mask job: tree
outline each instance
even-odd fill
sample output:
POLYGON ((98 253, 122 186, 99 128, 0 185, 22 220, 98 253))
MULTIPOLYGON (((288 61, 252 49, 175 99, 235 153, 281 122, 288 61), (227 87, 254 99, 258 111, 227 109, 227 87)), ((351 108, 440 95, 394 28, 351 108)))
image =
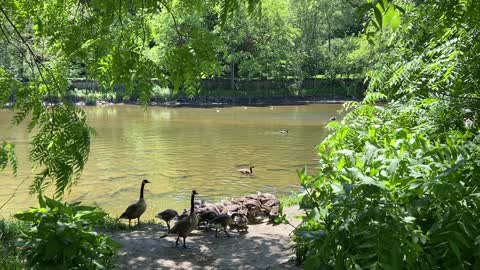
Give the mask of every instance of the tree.
MULTIPOLYGON (((181 42, 163 56, 166 60, 159 62, 148 56, 149 45, 152 38, 151 29, 147 23, 155 14, 168 14, 172 20, 176 20, 175 7, 180 6, 186 14, 190 11, 202 13, 205 5, 218 6, 220 21, 224 22, 226 18, 242 2, 246 2, 251 10, 257 4, 258 0, 214 0, 206 2, 200 1, 164 1, 143 0, 118 1, 114 0, 100 1, 89 0, 81 1, 58 1, 54 0, 40 1, 23 1, 5 0, 0 7, 0 20, 1 44, 8 43, 8 49, 18 51, 7 61, 18 61, 26 69, 20 79, 16 71, 0 66, 0 107, 11 100, 15 101, 13 109, 16 113, 13 122, 17 125, 31 115, 28 126, 31 133, 35 129, 30 156, 34 167, 40 168, 31 187, 31 192, 42 192, 50 183, 56 186, 55 194, 60 197, 78 178, 88 158, 90 147, 90 139, 93 131, 86 123, 86 117, 83 111, 66 101, 69 69, 74 65, 80 64, 84 66, 88 77, 99 81, 106 90, 111 90, 115 84, 123 84, 129 94, 135 91, 144 102, 148 101, 153 84, 151 78, 155 77, 165 84, 172 82, 177 88, 194 89, 202 72, 210 72, 208 54, 201 53, 210 48, 210 43, 201 35, 193 35, 185 42, 181 42), (194 58, 196 59, 179 68, 176 63, 194 58), (199 69, 192 67, 198 62, 202 63, 199 69), (206 58, 205 64, 201 61, 206 58)), ((4 141, 0 150, 0 170, 10 162, 16 164, 13 145, 4 141)), ((176 24, 174 29, 178 39, 188 34, 190 29, 179 29, 176 24)))
POLYGON ((478 1, 390 1, 384 0, 365 4, 371 15, 365 30, 366 36, 371 42, 386 41, 388 49, 378 55, 379 62, 369 72, 369 89, 364 101, 347 103, 346 108, 349 112, 342 121, 328 124, 332 132, 318 147, 320 161, 318 172, 309 176, 305 170, 299 173, 301 184, 306 189, 300 206, 307 211, 302 224, 296 231, 296 248, 299 259, 304 261, 306 269, 330 268, 343 269, 477 269, 480 265, 480 258, 477 250, 480 237, 478 208, 480 201, 476 194, 480 179, 478 114, 480 89, 478 84, 479 62, 477 35, 480 28, 480 5, 478 1), (376 106, 378 101, 389 101, 387 106, 376 106))

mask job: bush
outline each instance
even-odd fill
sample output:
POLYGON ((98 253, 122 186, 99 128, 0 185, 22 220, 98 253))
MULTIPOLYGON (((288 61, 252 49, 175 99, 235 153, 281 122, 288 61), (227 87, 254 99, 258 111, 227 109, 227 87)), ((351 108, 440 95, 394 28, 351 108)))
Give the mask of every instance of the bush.
POLYGON ((19 256, 18 251, 17 239, 20 234, 20 230, 18 224, 1 220, 0 223, 0 269, 9 270, 22 269, 23 264, 19 256))
MULTIPOLYGON (((303 171, 299 174, 302 185, 307 193, 302 199, 300 206, 307 214, 301 227, 296 230, 296 249, 298 258, 305 263, 305 269, 316 269, 320 267, 342 269, 478 269, 480 265, 480 255, 478 251, 480 240, 480 197, 477 192, 480 181, 479 147, 480 135, 459 127, 442 134, 432 128, 430 135, 423 127, 395 128, 400 120, 406 125, 400 112, 405 105, 392 104, 389 109, 364 105, 347 115, 344 125, 334 121, 328 126, 335 131, 319 146, 320 160, 319 174, 312 176, 303 171)), ((419 114, 428 115, 429 110, 438 111, 432 103, 430 108, 419 114)))
POLYGON ((87 206, 83 206, 78 203, 69 204, 44 197, 40 202, 40 207, 18 213, 14 216, 19 220, 26 222, 27 228, 22 230, 21 238, 23 242, 21 249, 21 255, 25 258, 26 264, 29 269, 101 269, 113 267, 112 259, 119 245, 107 236, 103 234, 92 231, 92 226, 98 223, 102 223, 104 218, 108 214, 93 207, 87 206))
POLYGON ((85 97, 85 104, 91 106, 96 105, 96 103, 98 99, 95 93, 88 93, 85 97))

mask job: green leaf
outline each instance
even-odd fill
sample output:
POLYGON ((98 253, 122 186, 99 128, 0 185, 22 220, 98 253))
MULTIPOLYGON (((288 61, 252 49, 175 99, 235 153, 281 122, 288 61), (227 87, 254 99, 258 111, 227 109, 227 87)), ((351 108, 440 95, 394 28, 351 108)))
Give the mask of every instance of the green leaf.
POLYGON ((383 28, 382 27, 383 18, 380 4, 376 4, 378 5, 375 5, 374 9, 375 21, 378 26, 379 29, 383 28))

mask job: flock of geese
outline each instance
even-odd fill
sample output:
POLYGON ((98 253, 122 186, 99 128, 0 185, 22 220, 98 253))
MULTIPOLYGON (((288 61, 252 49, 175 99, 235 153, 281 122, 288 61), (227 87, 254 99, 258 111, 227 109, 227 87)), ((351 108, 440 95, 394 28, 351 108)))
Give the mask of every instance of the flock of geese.
MULTIPOLYGON (((163 238, 169 235, 177 235, 176 245, 177 247, 181 236, 183 239, 183 247, 187 248, 186 243, 186 239, 190 233, 203 223, 207 231, 208 230, 215 227, 215 237, 217 237, 219 229, 223 230, 228 237, 230 237, 227 230, 227 226, 231 229, 237 229, 238 232, 246 232, 248 228, 247 212, 238 213, 234 213, 230 211, 226 213, 219 213, 219 211, 203 211, 198 209, 195 212, 195 196, 200 194, 196 190, 192 190, 191 199, 190 211, 186 211, 181 215, 176 211, 172 209, 166 209, 155 216, 166 222, 168 231, 159 238, 163 238), (178 221, 171 227, 170 222, 175 219, 178 221)), ((120 215, 119 219, 128 219, 130 227, 131 221, 137 219, 137 224, 140 224, 140 218, 146 210, 147 206, 144 196, 144 191, 145 185, 151 182, 146 179, 141 181, 140 197, 138 201, 128 206, 126 210, 120 215)), ((252 175, 254 166, 248 168, 240 169, 237 171, 244 175, 252 175)), ((207 203, 203 201, 196 207, 201 207, 207 203)))
MULTIPOLYGON (((206 224, 206 229, 215 228, 215 236, 218 237, 218 229, 223 229, 228 238, 229 236, 227 229, 228 226, 244 232, 248 230, 248 221, 247 214, 238 212, 233 214, 230 210, 226 213, 218 213, 218 211, 205 211, 197 215, 195 212, 195 196, 200 194, 196 190, 192 190, 191 197, 191 205, 190 212, 186 211, 180 216, 177 211, 170 209, 166 209, 155 216, 166 222, 168 230, 161 238, 171 235, 177 235, 176 247, 181 236, 183 239, 183 247, 187 248, 186 243, 186 239, 190 233, 198 227, 200 223, 206 224), (174 219, 178 219, 172 228, 170 222, 174 219)), ((141 182, 140 197, 138 201, 132 204, 120 215, 119 219, 128 219, 131 227, 131 220, 137 219, 137 224, 139 224, 141 215, 146 211, 147 205, 144 198, 144 188, 146 184, 150 183, 146 178, 141 182)), ((253 165, 248 168, 237 169, 242 175, 253 175, 253 165)), ((267 198, 267 207, 275 206, 278 211, 278 199, 267 198)), ((288 135, 289 129, 278 131, 282 135, 288 135)), ((329 121, 335 121, 336 117, 331 117, 329 121)))

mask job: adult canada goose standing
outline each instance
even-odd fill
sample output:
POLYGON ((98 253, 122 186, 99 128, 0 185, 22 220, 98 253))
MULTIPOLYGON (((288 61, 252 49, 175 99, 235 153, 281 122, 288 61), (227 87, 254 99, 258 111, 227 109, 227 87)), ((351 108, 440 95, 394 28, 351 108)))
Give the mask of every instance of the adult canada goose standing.
POLYGON ((253 174, 253 168, 255 168, 254 166, 250 166, 250 168, 249 169, 245 168, 240 169, 237 171, 245 175, 249 175, 253 174))
POLYGON ((178 212, 172 209, 167 209, 157 214, 156 217, 163 220, 167 223, 167 227, 169 231, 170 229, 170 227, 169 222, 174 218, 178 216, 178 212))
POLYGON ((144 199, 144 187, 147 183, 151 183, 146 179, 145 178, 142 182, 140 192, 140 196, 139 200, 135 203, 131 204, 120 217, 122 219, 128 219, 129 221, 129 226, 131 226, 131 220, 137 218, 138 220, 137 224, 141 223, 140 222, 140 217, 145 211, 147 207, 147 205, 144 199))
POLYGON ((199 221, 197 216, 194 211, 194 196, 199 194, 194 190, 192 191, 191 200, 191 207, 189 216, 185 218, 178 221, 167 233, 160 237, 160 238, 164 238, 165 237, 169 234, 174 234, 178 235, 176 242, 176 246, 178 246, 178 242, 181 236, 182 238, 183 236, 183 247, 187 249, 186 242, 186 238, 190 233, 192 231, 198 227, 198 225, 199 221))

